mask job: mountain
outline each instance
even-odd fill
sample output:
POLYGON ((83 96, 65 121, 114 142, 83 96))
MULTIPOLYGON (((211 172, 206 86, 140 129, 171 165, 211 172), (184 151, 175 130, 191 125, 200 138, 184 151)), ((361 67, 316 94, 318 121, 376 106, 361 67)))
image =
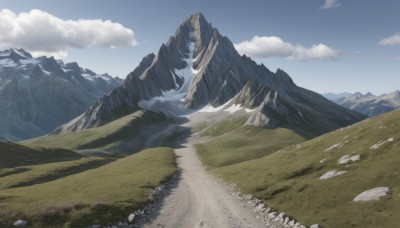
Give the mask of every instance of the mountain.
POLYGON ((69 121, 80 114, 97 100, 110 92, 115 88, 121 85, 122 80, 118 78, 114 78, 107 74, 99 75, 88 69, 83 69, 76 63, 64 63, 51 57, 41 57, 35 58, 29 53, 22 49, 8 49, 0 52, 0 138, 10 140, 21 140, 40 136, 48 133, 57 127, 69 121))
MULTIPOLYGON (((218 30, 208 23, 201 13, 196 13, 182 23, 166 43, 162 45, 157 54, 150 54, 143 58, 138 67, 128 75, 123 85, 100 99, 79 117, 58 129, 55 133, 75 131, 102 125, 120 117, 141 109, 146 109, 175 116, 183 116, 188 115, 208 105, 215 107, 221 106, 231 102, 240 93, 250 99, 256 97, 255 102, 243 104, 254 111, 247 124, 273 128, 283 125, 295 128, 306 128, 319 134, 362 120, 364 116, 339 106, 316 93, 297 86, 283 70, 272 72, 263 65, 259 65, 245 55, 240 56, 229 39, 221 35, 218 30)), ((241 104, 243 98, 233 101, 241 104)))
POLYGON ((325 93, 320 95, 322 95, 326 98, 330 100, 333 100, 342 98, 346 98, 353 95, 352 93, 344 92, 342 93, 325 93))
POLYGON ((383 113, 392 111, 400 108, 400 91, 397 90, 391 93, 377 96, 370 93, 362 94, 358 92, 351 96, 337 99, 332 100, 342 106, 353 110, 368 116, 375 116, 383 113))

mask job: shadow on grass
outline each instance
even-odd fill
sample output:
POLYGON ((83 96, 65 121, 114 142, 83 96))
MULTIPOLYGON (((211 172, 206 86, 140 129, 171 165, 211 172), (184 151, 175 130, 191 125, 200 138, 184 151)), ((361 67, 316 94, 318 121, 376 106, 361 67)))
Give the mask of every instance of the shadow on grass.
POLYGON ((0 174, 0 178, 3 177, 9 176, 10 175, 17 174, 29 171, 31 169, 27 168, 16 168, 11 170, 10 170, 0 174))
POLYGON ((94 169, 107 164, 115 160, 113 159, 105 159, 103 160, 99 160, 93 161, 83 164, 77 166, 69 167, 65 169, 58 170, 55 172, 50 173, 45 176, 39 177, 32 180, 27 181, 18 183, 10 186, 7 188, 16 188, 20 187, 31 186, 37 184, 39 184, 51 181, 71 175, 83 172, 92 169, 94 169))

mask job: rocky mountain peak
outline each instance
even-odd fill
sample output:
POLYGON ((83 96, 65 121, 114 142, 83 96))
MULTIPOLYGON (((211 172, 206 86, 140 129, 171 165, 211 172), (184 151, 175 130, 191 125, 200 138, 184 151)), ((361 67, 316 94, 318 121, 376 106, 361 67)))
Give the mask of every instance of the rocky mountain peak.
POLYGON ((254 116, 252 123, 256 122, 269 127, 277 126, 284 123, 310 125, 307 116, 308 110, 314 110, 315 116, 321 116, 321 123, 328 126, 319 131, 321 132, 351 123, 362 117, 349 113, 333 103, 329 103, 319 95, 313 92, 297 87, 289 75, 279 68, 274 74, 267 67, 258 64, 248 57, 239 55, 231 41, 226 37, 219 34, 218 30, 209 23, 201 13, 195 13, 179 25, 174 35, 170 37, 167 43, 162 44, 158 52, 144 57, 139 66, 128 75, 123 85, 104 97, 84 113, 82 117, 64 126, 61 132, 73 131, 88 128, 106 123, 136 110, 143 109, 179 116, 184 116, 197 111, 208 105, 219 106, 226 104, 241 92, 240 103, 250 108, 258 108, 259 116, 254 116), (348 119, 340 119, 339 124, 334 123, 335 119, 330 115, 335 112, 340 116, 344 115, 348 119))
POLYGON ((9 56, 12 60, 17 61, 24 59, 30 59, 32 58, 31 54, 22 49, 11 49, 9 50, 10 52, 9 56))
POLYGON ((212 37, 219 34, 217 29, 213 28, 211 24, 207 21, 202 13, 199 12, 192 15, 181 24, 177 29, 173 38, 178 44, 181 48, 189 42, 194 42, 195 44, 194 56, 197 56, 201 50, 203 48, 208 45, 212 37))
POLYGON ((397 90, 393 92, 395 97, 400 98, 400 91, 398 90, 397 90))

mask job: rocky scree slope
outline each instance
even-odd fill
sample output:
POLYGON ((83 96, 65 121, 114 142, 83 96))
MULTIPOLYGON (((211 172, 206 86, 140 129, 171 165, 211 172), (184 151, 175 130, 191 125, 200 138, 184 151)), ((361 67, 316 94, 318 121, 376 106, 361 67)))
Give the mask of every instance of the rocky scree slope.
POLYGON ((76 63, 69 63, 65 64, 61 61, 53 58, 44 57, 33 58, 31 54, 21 49, 11 49, 0 51, 0 107, 0 139, 15 140, 27 139, 40 136, 48 133, 57 127, 71 120, 80 114, 98 99, 107 94, 122 83, 122 79, 114 78, 107 74, 99 75, 88 69, 83 69, 76 63))
POLYGON ((167 43, 162 45, 157 54, 150 54, 144 58, 136 69, 128 75, 123 85, 98 101, 78 118, 59 128, 56 133, 74 131, 101 125, 142 108, 178 116, 187 115, 207 105, 218 106, 225 105, 236 96, 235 103, 254 109, 252 117, 246 123, 271 128, 285 125, 295 128, 306 128, 318 134, 329 131, 362 120, 364 116, 337 105, 314 92, 298 87, 284 71, 279 69, 274 73, 267 69, 263 64, 259 65, 245 55, 240 56, 229 39, 223 36, 207 22, 201 13, 196 13, 181 24, 167 43), (254 102, 240 103, 247 100, 254 102))

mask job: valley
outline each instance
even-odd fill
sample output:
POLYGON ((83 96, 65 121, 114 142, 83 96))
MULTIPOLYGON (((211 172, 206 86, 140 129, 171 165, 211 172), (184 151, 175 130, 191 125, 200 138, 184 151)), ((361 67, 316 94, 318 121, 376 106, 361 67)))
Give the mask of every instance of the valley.
MULTIPOLYGON (((0 52, 0 227, 118 227, 238 227, 304 228, 347 227, 396 227, 400 222, 400 159, 399 150, 400 130, 399 91, 379 96, 358 93, 320 94, 296 84, 290 75, 279 67, 272 71, 259 61, 258 49, 253 47, 253 42, 272 42, 284 46, 272 50, 291 61, 318 58, 325 61, 324 52, 332 53, 334 61, 341 53, 322 44, 314 45, 309 49, 283 41, 278 37, 255 37, 250 41, 234 43, 209 22, 202 13, 198 12, 186 18, 156 52, 145 55, 138 65, 123 80, 106 74, 98 74, 73 62, 65 63, 52 57, 37 57, 21 48, 11 48, 0 52), (242 53, 243 47, 250 47, 252 55, 242 53)), ((132 38, 135 32, 111 21, 88 21, 99 26, 106 24, 110 31, 116 28, 115 36, 122 33, 132 38)), ((101 48, 116 48, 102 39, 101 48)), ((133 39, 128 45, 146 45, 147 41, 137 42, 133 39)), ((105 61, 98 61, 98 66, 114 58, 122 60, 121 56, 113 56, 105 61)), ((82 34, 71 29, 64 36, 82 34)), ((67 25, 81 23, 81 21, 67 21, 67 25)))

